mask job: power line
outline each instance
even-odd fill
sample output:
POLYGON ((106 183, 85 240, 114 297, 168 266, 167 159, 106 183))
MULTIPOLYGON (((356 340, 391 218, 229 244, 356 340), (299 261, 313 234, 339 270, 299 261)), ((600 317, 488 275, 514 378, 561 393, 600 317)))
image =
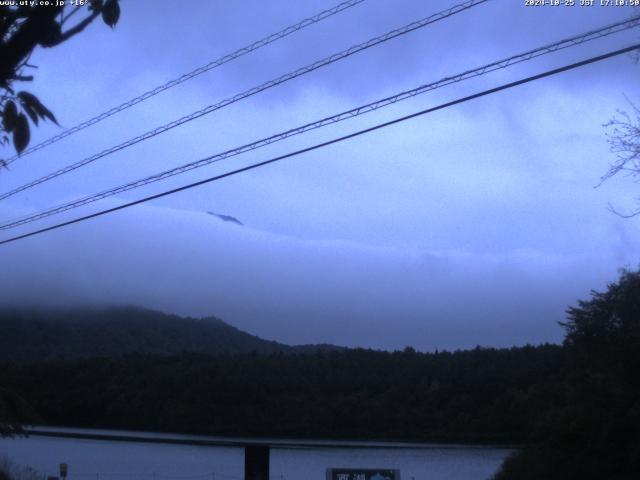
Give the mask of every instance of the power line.
POLYGON ((640 15, 635 17, 534 49, 474 69, 405 91, 329 117, 288 130, 196 161, 137 180, 45 210, 0 224, 0 230, 6 230, 89 204, 100 200, 192 170, 281 141, 287 138, 377 110, 423 93, 516 64, 563 49, 579 45, 583 43, 635 27, 640 24, 640 15))
POLYGON ((174 87, 202 74, 286 37, 294 33, 328 18, 365 1, 366 0, 348 0, 288 27, 282 30, 221 57, 176 78, 143 93, 125 102, 62 132, 6 160, 7 165, 31 153, 41 149, 82 130, 150 98, 164 91, 174 87))
POLYGON ((0 195, 0 200, 4 199, 57 177, 75 170, 106 156, 129 147, 191 121, 273 87, 365 50, 449 17, 490 0, 469 0, 463 3, 454 6, 418 21, 413 22, 380 36, 376 37, 289 73, 221 101, 173 121, 120 144, 58 170, 0 195))
POLYGON ((12 242, 77 223, 121 210, 156 199, 170 195, 264 166, 292 157, 344 141, 421 116, 456 105, 531 82, 600 61, 627 53, 640 48, 640 43, 634 45, 548 71, 486 90, 433 107, 342 136, 273 158, 195 182, 121 205, 80 217, 51 226, 0 241, 0 245, 12 242))

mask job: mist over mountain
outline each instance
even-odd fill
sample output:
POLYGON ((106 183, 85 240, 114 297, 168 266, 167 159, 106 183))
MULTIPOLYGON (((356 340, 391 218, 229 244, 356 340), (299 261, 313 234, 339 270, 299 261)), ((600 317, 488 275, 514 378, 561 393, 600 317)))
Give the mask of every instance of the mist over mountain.
POLYGON ((103 308, 32 308, 28 309, 6 308, 0 309, 0 361, 12 361, 17 363, 93 357, 111 357, 134 353, 169 355, 185 352, 213 354, 234 353, 296 353, 315 352, 319 349, 334 349, 339 347, 324 345, 289 346, 278 342, 265 340, 240 330, 215 317, 198 318, 184 317, 132 306, 103 308))

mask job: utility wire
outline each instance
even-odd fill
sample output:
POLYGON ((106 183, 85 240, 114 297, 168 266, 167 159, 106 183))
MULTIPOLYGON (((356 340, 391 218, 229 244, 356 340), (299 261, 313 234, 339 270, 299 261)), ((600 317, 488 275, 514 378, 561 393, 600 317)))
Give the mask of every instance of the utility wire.
POLYGON ((0 201, 25 190, 82 167, 99 159, 148 139, 246 98, 340 60, 395 38, 449 17, 490 0, 469 0, 437 13, 421 20, 413 22, 384 34, 330 56, 238 94, 173 121, 120 144, 58 170, 0 195, 0 201))
POLYGON ((357 5, 366 0, 348 0, 288 27, 282 30, 221 57, 176 78, 143 93, 115 107, 45 140, 6 160, 7 165, 31 153, 41 149, 82 130, 98 123, 116 114, 148 99, 166 90, 170 89, 204 73, 286 37, 294 33, 357 5))
POLYGON ((23 234, 0 241, 0 245, 5 244, 40 234, 121 210, 216 181, 277 162, 287 158, 296 156, 347 140, 421 116, 456 105, 544 78, 627 53, 640 48, 640 43, 634 45, 548 71, 470 95, 386 122, 292 152, 202 180, 195 182, 121 205, 63 222, 44 228, 23 234))
POLYGON ((0 224, 0 230, 10 229, 85 205, 192 170, 281 141, 287 138, 377 110, 426 92, 481 75, 563 49, 579 45, 583 43, 635 27, 640 25, 640 15, 635 17, 534 49, 452 76, 402 92, 332 116, 304 125, 189 163, 91 195, 0 224))

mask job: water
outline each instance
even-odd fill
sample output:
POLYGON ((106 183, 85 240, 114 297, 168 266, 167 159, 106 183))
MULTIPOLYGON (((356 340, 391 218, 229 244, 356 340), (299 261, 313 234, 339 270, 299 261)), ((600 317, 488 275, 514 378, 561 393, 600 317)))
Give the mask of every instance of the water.
MULTIPOLYGON (((70 480, 242 480, 244 469, 244 450, 240 448, 147 443, 30 436, 26 438, 0 439, 0 456, 4 455, 17 464, 30 466, 47 475, 58 475, 59 463, 68 463, 70 480)), ((402 480, 476 480, 487 479, 494 473, 511 450, 504 448, 435 445, 397 448, 326 448, 320 444, 302 448, 271 448, 270 475, 272 480, 313 479, 324 480, 326 468, 391 468, 400 470, 402 480)))

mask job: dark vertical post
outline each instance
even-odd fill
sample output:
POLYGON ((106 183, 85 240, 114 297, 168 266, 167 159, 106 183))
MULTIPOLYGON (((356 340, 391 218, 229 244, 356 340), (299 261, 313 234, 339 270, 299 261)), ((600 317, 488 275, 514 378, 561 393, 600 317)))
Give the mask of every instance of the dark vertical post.
POLYGON ((269 446, 245 446, 245 480, 269 480, 269 446))

